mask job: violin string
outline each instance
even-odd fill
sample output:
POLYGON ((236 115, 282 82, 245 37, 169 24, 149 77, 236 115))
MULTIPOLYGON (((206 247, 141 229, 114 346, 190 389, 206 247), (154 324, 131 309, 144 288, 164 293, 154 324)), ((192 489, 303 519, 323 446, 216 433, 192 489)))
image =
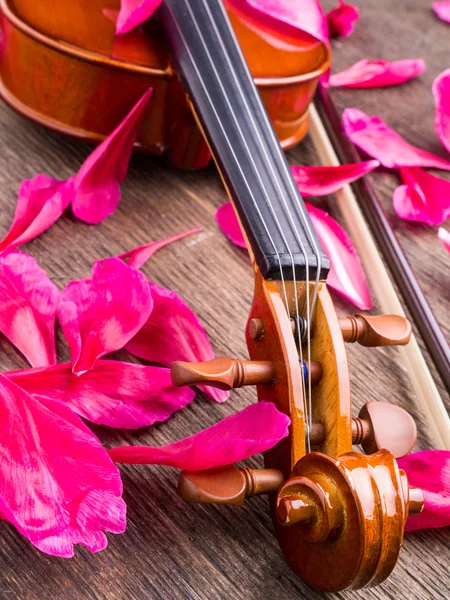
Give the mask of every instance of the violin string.
MULTIPOLYGON (((239 122, 233 110, 222 81, 218 72, 196 19, 187 0, 185 0, 185 5, 195 26, 198 35, 222 93, 239 134, 249 160, 252 165, 263 196, 275 222, 279 233, 288 252, 290 259, 292 269, 295 275, 295 262, 294 257, 276 212, 270 200, 270 196, 261 178, 253 157, 247 144, 239 122)), ((285 307, 289 315, 289 304, 282 261, 278 251, 277 256, 281 276, 285 307)), ((228 57, 221 41, 220 35, 217 30, 211 14, 207 5, 203 2, 221 47, 224 51, 224 56, 227 61, 228 57)), ((258 213, 264 225, 266 230, 268 229, 263 216, 259 210, 258 213)), ((234 73, 231 68, 230 71, 234 78, 234 73)))
MULTIPOLYGON (((291 258, 297 320, 297 332, 299 340, 299 350, 302 354, 302 345, 298 307, 298 293, 296 283, 295 263, 293 255, 271 202, 270 197, 261 180, 237 119, 229 102, 224 88, 213 62, 204 39, 189 5, 185 2, 186 7, 190 15, 209 60, 235 123, 244 143, 245 149, 259 180, 259 184, 271 213, 274 218, 276 225, 291 258)), ((194 68, 226 141, 237 164, 255 207, 277 257, 281 276, 286 308, 289 314, 289 306, 281 259, 259 208, 240 166, 229 139, 224 130, 188 45, 175 19, 173 19, 194 68)), ((282 201, 288 213, 292 228, 297 241, 302 249, 305 259, 307 281, 306 294, 307 329, 308 349, 308 359, 310 363, 310 328, 311 308, 309 294, 309 263, 305 248, 296 228, 291 213, 272 166, 272 172, 275 177, 282 201)), ((308 387, 308 401, 305 405, 305 417, 307 429, 308 452, 310 449, 310 428, 312 416, 311 405, 311 382, 309 378, 308 387)), ((312 240, 312 245, 315 249, 319 266, 320 262, 320 255, 317 250, 317 246, 309 228, 309 224, 300 208, 300 203, 298 203, 297 212, 305 223, 309 231, 309 236, 312 240)), ((203 2, 222 48, 226 60, 230 64, 229 58, 224 47, 219 33, 207 5, 203 2)), ((253 125, 258 136, 261 141, 252 113, 249 108, 232 68, 229 69, 235 79, 253 125)), ((320 271, 320 266, 316 278, 315 292, 312 299, 314 304, 317 291, 320 271)), ((303 394, 305 398, 305 378, 304 369, 301 368, 303 394)), ((294 184, 288 171, 289 181, 294 184)), ((299 194, 294 187, 295 197, 299 194)), ((273 164, 268 159, 268 165, 273 164)), ((274 135, 270 126, 269 131, 274 135)), ((277 148, 279 143, 275 139, 277 148)), ((300 358, 303 364, 302 355, 300 358)), ((172 12, 169 5, 169 11, 172 12)))
POLYGON ((248 191, 263 227, 276 256, 280 268, 280 272, 284 294, 284 303, 287 310, 289 306, 281 258, 269 229, 264 219, 259 206, 253 193, 248 183, 247 179, 235 154, 233 147, 221 122, 203 79, 188 45, 183 33, 174 17, 173 12, 169 3, 166 6, 172 17, 175 26, 186 50, 189 55, 192 64, 196 72, 201 85, 219 126, 233 156, 234 160, 248 191))
MULTIPOLYGON (((308 256, 303 241, 298 232, 281 185, 279 176, 276 172, 272 161, 268 155, 252 111, 245 94, 233 68, 231 61, 208 5, 205 0, 202 0, 211 24, 231 73, 251 124, 256 134, 270 170, 289 219, 294 236, 301 249, 305 260, 307 307, 307 322, 309 322, 309 278, 310 272, 308 256)), ((286 240, 286 246, 291 257, 294 294, 296 329, 300 359, 300 370, 302 386, 302 393, 305 400, 305 417, 307 433, 306 437, 309 453, 311 449, 310 440, 310 425, 312 421, 311 412, 311 390, 309 382, 307 394, 305 371, 303 367, 303 354, 302 333, 300 325, 300 318, 297 282, 293 255, 286 240)), ((195 23, 198 34, 202 39, 203 45, 221 87, 220 79, 208 49, 199 30, 197 23, 195 23)), ((266 203, 272 207, 270 196, 265 190, 266 203)), ((226 21, 228 21, 222 2, 218 2, 226 21)), ((245 139, 236 118, 234 119, 244 141, 245 139)), ((310 341, 308 347, 308 362, 310 365, 310 341)), ((239 50, 240 57, 245 65, 245 58, 239 50)), ((279 231, 281 231, 281 226, 277 218, 276 220, 279 231)), ((229 103, 230 110, 234 116, 232 108, 229 103)), ((271 123, 268 130, 272 131, 271 123)), ((191 11, 191 17, 196 21, 191 11)), ((234 33, 230 29, 230 33, 234 36, 234 33)), ((280 142, 276 140, 276 147, 280 142)), ((289 172, 289 179, 293 178, 289 172)), ((261 111, 264 115, 266 111, 261 111)), ((287 309, 289 314, 289 306, 287 309)))
MULTIPOLYGON (((294 206, 298 214, 306 227, 307 234, 317 261, 317 268, 312 298, 310 303, 309 286, 309 270, 307 266, 306 297, 306 314, 307 336, 307 350, 308 364, 311 364, 311 329, 312 319, 314 318, 322 267, 322 259, 313 230, 312 225, 306 215, 306 207, 302 206, 300 202, 294 202, 294 206)), ((266 111, 261 111, 261 118, 266 121, 270 135, 272 139, 273 146, 281 159, 278 163, 284 171, 286 181, 288 181, 291 188, 291 193, 294 198, 298 198, 298 191, 288 165, 284 158, 282 150, 269 119, 266 111)), ((312 428, 312 384, 310 376, 308 382, 307 404, 305 414, 307 425, 307 438, 308 448, 310 452, 310 432, 312 428)), ((238 52, 240 53, 241 59, 245 61, 245 58, 239 44, 237 44, 238 52)), ((252 86, 254 95, 259 99, 259 93, 256 86, 252 86)), ((219 2, 222 12, 226 15, 223 3, 219 2)))

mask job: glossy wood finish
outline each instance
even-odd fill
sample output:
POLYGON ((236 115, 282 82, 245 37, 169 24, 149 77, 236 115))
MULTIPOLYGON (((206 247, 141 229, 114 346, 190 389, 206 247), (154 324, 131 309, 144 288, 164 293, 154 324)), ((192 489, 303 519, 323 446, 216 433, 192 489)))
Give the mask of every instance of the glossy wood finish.
POLYGON ((387 450, 369 456, 351 452, 336 459, 323 454, 315 453, 309 454, 297 463, 289 480, 281 487, 276 499, 276 513, 280 512, 281 519, 274 520, 282 549, 293 569, 311 586, 326 591, 337 591, 348 588, 356 589, 369 585, 376 585, 385 579, 395 566, 402 543, 404 526, 408 513, 409 499, 408 490, 394 458, 387 450), (286 510, 286 497, 292 505, 296 501, 314 510, 303 517, 297 513, 291 521, 286 510))
POLYGON ((409 341, 411 337, 412 329, 410 322, 405 318, 398 315, 386 315, 376 316, 356 315, 349 317, 343 318, 339 320, 340 325, 344 341, 351 343, 357 342, 366 347, 371 347, 397 345, 406 345, 409 341))
MULTIPOLYGON (((145 90, 152 86, 154 92, 136 145, 140 149, 156 154, 168 152, 173 163, 186 168, 200 168, 209 161, 209 152, 195 123, 170 63, 167 43, 161 27, 155 19, 124 36, 114 36, 115 21, 120 0, 93 0, 87 3, 82 0, 42 0, 38 3, 28 0, 0 0, 2 38, 0 64, 0 93, 4 100, 28 118, 61 132, 89 141, 100 141, 122 120, 145 90)), ((267 109, 283 147, 291 147, 305 135, 307 127, 307 107, 316 88, 318 79, 329 64, 328 50, 322 45, 309 42, 309 46, 266 29, 259 31, 256 25, 230 5, 229 10, 267 109), (289 48, 289 60, 281 60, 286 54, 283 43, 289 48)))

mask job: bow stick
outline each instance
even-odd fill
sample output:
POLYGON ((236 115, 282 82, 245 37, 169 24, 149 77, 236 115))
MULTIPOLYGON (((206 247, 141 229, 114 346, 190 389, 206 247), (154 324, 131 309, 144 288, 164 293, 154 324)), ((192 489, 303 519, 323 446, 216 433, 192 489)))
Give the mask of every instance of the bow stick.
MULTIPOLYGON (((397 314, 405 316, 401 302, 379 253, 372 233, 368 226, 356 197, 350 185, 346 185, 336 193, 337 203, 367 271, 372 286, 379 300, 383 312, 397 314)), ((398 348, 403 361, 436 441, 441 448, 450 450, 450 419, 438 390, 416 340, 413 335, 409 344, 398 348)), ((310 135, 320 160, 323 165, 338 166, 340 163, 323 123, 314 105, 310 106, 310 135)), ((442 337, 444 337, 413 275, 415 285, 409 285, 404 297, 422 336, 431 328, 437 327, 442 337), (421 300, 428 308, 421 319, 417 320, 417 309, 413 312, 410 305, 412 300, 411 295, 416 288, 420 290, 421 300), (436 324, 423 322, 430 313, 436 324)), ((450 385, 450 362, 442 370, 442 361, 436 364, 445 384, 450 385), (448 382, 445 376, 447 369, 449 373, 448 382)), ((437 353, 442 354, 432 343, 433 354, 429 346, 431 342, 435 343, 438 336, 434 336, 432 340, 423 337, 433 359, 437 353)), ((322 87, 317 102, 324 110, 323 99, 325 94, 328 102, 332 102, 326 89, 322 87)), ((401 280, 397 279, 400 289, 404 291, 403 281, 410 273, 404 273, 401 280)), ((359 158, 356 153, 356 158, 352 156, 349 162, 357 162, 359 158)), ((391 257, 384 254, 389 263, 391 257)), ((398 249, 403 254, 401 249, 397 242, 398 249)), ((379 244, 382 249, 387 246, 379 244)))

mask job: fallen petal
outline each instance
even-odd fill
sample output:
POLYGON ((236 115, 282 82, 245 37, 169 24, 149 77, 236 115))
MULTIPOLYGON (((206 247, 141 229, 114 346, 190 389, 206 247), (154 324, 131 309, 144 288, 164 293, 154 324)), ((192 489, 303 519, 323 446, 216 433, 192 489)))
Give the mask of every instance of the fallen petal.
POLYGON ((368 310, 373 307, 368 285, 359 257, 350 238, 338 223, 324 211, 308 203, 305 203, 313 225, 324 251, 330 260, 331 265, 326 284, 362 310, 368 310))
POLYGON ((448 1, 443 1, 433 2, 432 7, 436 15, 443 21, 450 23, 450 2, 448 1))
POLYGON ((439 225, 450 217, 450 181, 444 180, 418 168, 410 169, 405 168, 400 170, 401 178, 404 184, 396 188, 393 197, 393 206, 396 213, 400 218, 407 220, 425 223, 431 226, 439 225))
POLYGON ((65 557, 73 557, 75 543, 84 545, 94 553, 106 547, 107 540, 103 530, 121 534, 126 528, 126 507, 122 497, 122 486, 119 472, 95 436, 70 409, 57 402, 44 398, 37 400, 0 373, 0 434, 2 459, 0 466, 0 516, 10 522, 36 547, 49 554, 65 557))
POLYGON ((398 460, 399 467, 405 471, 408 477, 409 485, 421 489, 424 496, 424 509, 420 514, 409 517, 406 524, 406 531, 413 531, 419 529, 444 527, 450 525, 450 451, 440 450, 429 450, 410 454, 398 460))
POLYGON ((346 4, 343 0, 339 0, 339 6, 329 12, 326 16, 330 37, 340 36, 345 37, 349 36, 354 30, 356 23, 359 18, 359 10, 355 5, 346 4))
POLYGON ((321 42, 328 43, 328 32, 327 23, 319 1, 317 0, 229 0, 230 4, 235 5, 240 9, 246 12, 250 17, 254 15, 260 25, 265 20, 277 22, 278 27, 283 26, 289 30, 293 29, 297 37, 305 35, 312 37, 321 42))
POLYGON ((45 272, 31 256, 18 251, 14 251, 0 256, 0 332, 8 338, 27 359, 31 365, 36 367, 56 364, 55 333, 55 322, 59 293, 56 287, 45 272))
POLYGON ((162 367, 149 366, 108 360, 99 360, 92 369, 80 376, 73 375, 71 363, 59 364, 51 367, 38 369, 27 369, 5 373, 5 375, 28 393, 38 398, 42 397, 57 401, 68 406, 83 418, 95 423, 115 428, 133 429, 152 425, 156 422, 165 421, 176 411, 184 407, 193 400, 195 393, 188 387, 177 388, 171 384, 170 370, 162 367))
POLYGON ((19 189, 18 199, 14 219, 10 229, 4 238, 0 242, 0 251, 11 250, 30 241, 42 233, 58 220, 71 201, 73 190, 73 180, 61 181, 56 180, 43 174, 39 174, 31 180, 24 180, 19 189))
POLYGON ((378 160, 384 166, 388 168, 415 167, 425 167, 450 170, 450 162, 443 159, 436 155, 411 145, 397 133, 386 125, 379 117, 371 117, 353 107, 345 110, 343 114, 343 124, 345 132, 352 142, 367 154, 378 160))
POLYGON ((342 72, 331 75, 329 79, 329 85, 333 87, 366 88, 386 87, 400 84, 410 80, 422 74, 426 69, 425 62, 421 59, 408 59, 391 62, 382 60, 378 61, 372 61, 367 59, 363 59, 342 72))
POLYGON ((249 406, 238 413, 224 419, 215 425, 189 437, 168 445, 160 447, 131 446, 119 447, 108 450, 111 459, 116 462, 138 464, 159 464, 192 471, 204 470, 234 463, 242 460, 271 448, 288 435, 290 420, 285 414, 278 411, 273 403, 260 402, 249 406))
MULTIPOLYGON (((153 301, 153 310, 143 326, 126 345, 126 349, 136 356, 148 361, 168 366, 177 360, 193 362, 205 361, 213 359, 215 355, 207 335, 197 316, 177 294, 154 283, 148 281, 148 285, 153 301)), ((230 393, 207 386, 198 386, 216 402, 223 402, 229 397, 230 393)))
POLYGON ((135 268, 139 268, 144 265, 146 261, 150 259, 158 250, 171 243, 191 235, 202 232, 204 228, 199 228, 184 232, 175 236, 151 242, 119 255, 117 258, 124 259, 129 259, 127 264, 131 267, 135 268))
POLYGON ((153 303, 146 277, 139 271, 130 267, 118 258, 110 258, 94 263, 92 278, 71 282, 61 294, 58 310, 58 317, 69 345, 74 373, 79 375, 94 367, 97 360, 106 354, 120 349, 137 333, 147 320, 152 310, 153 303))
POLYGON ((436 106, 435 119, 435 126, 436 132, 443 146, 450 152, 450 69, 447 69, 434 80, 432 88, 436 106))
POLYGON ((89 156, 81 167, 74 179, 74 197, 72 201, 72 208, 75 216, 88 223, 98 223, 114 212, 120 200, 120 185, 125 179, 134 143, 137 137, 152 90, 150 88, 141 98, 127 116, 118 126, 89 156))
POLYGON ((225 235, 236 245, 242 248, 246 248, 246 243, 238 220, 232 204, 231 202, 227 202, 216 211, 216 220, 218 225, 225 235))
POLYGON ((323 196, 331 194, 342 188, 344 185, 349 184, 377 168, 380 164, 377 160, 372 160, 358 163, 335 166, 314 166, 310 167, 296 166, 291 166, 291 171, 297 184, 299 190, 303 196, 323 196))
MULTIPOLYGON (((362 310, 368 310, 373 306, 366 278, 357 253, 350 238, 335 220, 330 217, 327 213, 309 204, 305 203, 313 225, 321 243, 331 263, 331 268, 327 280, 327 284, 362 310)), ((234 243, 241 247, 246 247, 234 211, 230 202, 219 208, 216 214, 216 218, 221 229, 229 238, 234 243)))
POLYGON ((160 5, 162 0, 121 0, 120 5, 121 6, 119 15, 116 22, 116 34, 118 35, 127 33, 147 20, 152 16, 154 12, 160 5))
POLYGON ((450 232, 447 230, 443 228, 439 228, 438 232, 438 236, 441 241, 444 245, 448 252, 450 253, 450 232))

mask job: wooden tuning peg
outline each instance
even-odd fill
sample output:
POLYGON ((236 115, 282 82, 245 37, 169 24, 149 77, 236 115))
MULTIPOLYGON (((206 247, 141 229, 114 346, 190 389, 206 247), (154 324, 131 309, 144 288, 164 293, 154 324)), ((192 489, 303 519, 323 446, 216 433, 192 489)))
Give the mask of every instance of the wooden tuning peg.
POLYGON ((277 491, 285 481, 281 471, 274 469, 238 469, 234 464, 222 467, 209 470, 193 472, 183 471, 180 475, 178 487, 178 493, 186 502, 195 503, 205 503, 241 505, 246 497, 277 491))
POLYGON ((397 458, 404 456, 410 452, 417 440, 417 427, 411 415, 403 409, 390 403, 378 402, 369 402, 363 406, 357 418, 352 419, 352 432, 353 444, 360 444, 366 454, 372 454, 382 449, 387 449, 397 458))
MULTIPOLYGON (((357 418, 352 418, 352 444, 361 446, 366 454, 372 454, 382 449, 387 449, 397 458, 404 456, 413 448, 417 438, 417 429, 414 421, 410 414, 400 407, 385 402, 369 402, 362 408, 357 418)), ((311 429, 311 441, 313 445, 321 445, 325 440, 325 428, 322 422, 314 422, 311 429)))
POLYGON ((362 345, 368 347, 399 345, 404 345, 409 342, 411 335, 411 324, 406 318, 397 315, 365 316, 358 314, 357 315, 339 319, 342 334, 345 341, 351 343, 358 342, 362 345))
POLYGON ((249 385, 254 385, 267 384, 272 382, 274 378, 274 369, 273 364, 269 361, 250 361, 230 358, 223 356, 206 362, 192 363, 177 361, 173 363, 171 370, 171 376, 173 384, 178 387, 188 385, 209 385, 224 390, 228 390, 249 385))

